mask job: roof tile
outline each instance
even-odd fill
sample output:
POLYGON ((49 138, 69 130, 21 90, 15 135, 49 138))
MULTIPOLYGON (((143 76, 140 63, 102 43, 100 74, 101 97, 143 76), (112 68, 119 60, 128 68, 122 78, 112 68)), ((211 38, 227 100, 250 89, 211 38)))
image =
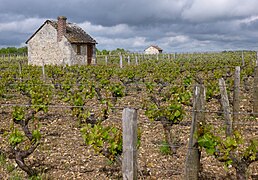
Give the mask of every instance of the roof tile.
MULTIPOLYGON (((91 43, 96 44, 97 42, 88 34, 81 28, 77 25, 73 23, 68 23, 70 22, 66 23, 66 32, 65 37, 72 43, 91 43)), ((55 21, 51 20, 50 23, 56 30, 57 28, 57 21, 55 21)))

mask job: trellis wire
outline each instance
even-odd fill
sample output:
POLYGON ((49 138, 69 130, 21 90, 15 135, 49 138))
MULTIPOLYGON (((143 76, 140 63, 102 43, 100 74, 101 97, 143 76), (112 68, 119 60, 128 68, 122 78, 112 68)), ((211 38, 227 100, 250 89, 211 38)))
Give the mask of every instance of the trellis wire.
MULTIPOLYGON (((38 105, 26 104, 22 104, 8 103, 6 104, 0 104, 0 106, 5 107, 17 107, 15 106, 24 107, 44 107, 61 109, 65 108, 69 109, 74 108, 89 108, 89 106, 83 106, 65 105, 38 105)), ((222 114, 225 112, 221 111, 217 111, 207 110, 203 111, 199 110, 185 109, 185 111, 193 113, 194 112, 201 112, 211 114, 222 114)), ((250 126, 258 124, 258 120, 257 122, 253 121, 248 121, 250 122, 234 122, 235 125, 250 125, 250 126)), ((250 112, 230 112, 230 114, 234 114, 235 113, 241 115, 251 115, 249 116, 257 115, 258 113, 250 112)), ((128 106, 125 105, 124 107, 120 106, 116 106, 110 107, 110 109, 115 110, 122 110, 128 106)), ((138 110, 146 110, 139 107, 131 107, 138 110)), ((181 122, 177 124, 184 124, 192 122, 190 121, 188 122, 182 121, 181 122)), ((219 125, 219 123, 213 122, 211 124, 219 125)), ((160 110, 160 108, 158 109, 154 109, 156 110, 160 110)), ((172 122, 168 122, 169 125, 172 122)))

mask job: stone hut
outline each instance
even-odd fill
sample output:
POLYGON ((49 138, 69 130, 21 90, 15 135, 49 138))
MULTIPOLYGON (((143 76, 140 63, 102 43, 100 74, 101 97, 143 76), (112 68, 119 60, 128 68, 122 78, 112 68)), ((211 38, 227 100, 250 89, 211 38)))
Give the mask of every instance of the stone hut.
POLYGON ((156 45, 152 45, 150 46, 144 50, 144 53, 147 54, 161 54, 163 50, 159 47, 156 45))
POLYGON ((46 20, 43 24, 26 42, 28 45, 28 64, 35 65, 49 64, 54 65, 61 65, 66 64, 71 65, 80 64, 78 65, 90 64, 95 63, 96 59, 96 46, 97 42, 88 34, 81 28, 77 24, 66 22, 67 18, 63 16, 59 16, 57 21, 53 20, 46 20))

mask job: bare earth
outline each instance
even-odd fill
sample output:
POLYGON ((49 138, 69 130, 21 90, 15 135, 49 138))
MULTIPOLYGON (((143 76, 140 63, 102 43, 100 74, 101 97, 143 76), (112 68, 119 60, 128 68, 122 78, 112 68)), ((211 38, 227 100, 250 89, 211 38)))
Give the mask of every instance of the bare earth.
MULTIPOLYGON (((70 108, 49 108, 49 112, 38 116, 41 125, 42 140, 40 145, 27 161, 37 169, 43 172, 42 179, 83 179, 88 180, 97 179, 121 179, 121 172, 119 167, 110 165, 105 157, 95 154, 93 150, 85 145, 81 136, 80 129, 76 120, 71 114, 70 108)), ((141 144, 138 153, 138 168, 139 170, 138 179, 161 179, 159 180, 173 179, 177 180, 183 179, 185 160, 192 116, 191 112, 187 112, 183 122, 181 124, 174 126, 173 134, 176 138, 177 154, 173 155, 163 155, 159 150, 161 143, 164 139, 162 125, 158 122, 151 122, 146 117, 143 110, 138 110, 138 125, 142 131, 141 144)), ((202 165, 201 179, 235 179, 235 170, 231 167, 227 172, 222 163, 220 163, 214 158, 206 156, 206 154, 203 150, 201 161, 202 165)), ((4 132, 8 132, 12 121, 11 112, 11 107, 1 107, 0 113, 1 119, 0 149, 7 149, 7 137, 2 136, 4 132)), ((10 172, 6 165, 0 165, 0 179, 8 179, 16 174, 27 180, 26 174, 19 169, 13 160, 8 160, 5 164, 14 164, 14 170, 10 172)), ((119 101, 117 107, 138 106, 141 102, 141 95, 140 94, 135 97, 125 97, 119 101)), ((257 136, 258 128, 257 121, 248 121, 247 125, 242 127, 246 136, 257 136)), ((122 114, 122 108, 115 108, 113 112, 106 123, 112 123, 121 124, 122 114)), ((249 179, 258 179, 258 162, 251 165, 248 171, 248 175, 249 179)), ((222 124, 222 118, 214 114, 207 114, 207 121, 222 124)), ((208 108, 218 110, 215 105, 217 103, 215 100, 208 103, 208 108)), ((24 100, 18 100, 19 103, 24 103, 24 100)), ((0 103, 11 103, 7 101, 0 103)), ((60 105, 58 101, 55 105, 60 105)))

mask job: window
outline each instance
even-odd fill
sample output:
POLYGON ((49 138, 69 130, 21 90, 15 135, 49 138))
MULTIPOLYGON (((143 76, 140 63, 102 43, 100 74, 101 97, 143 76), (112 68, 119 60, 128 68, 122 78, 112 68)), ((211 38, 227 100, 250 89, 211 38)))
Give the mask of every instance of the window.
POLYGON ((77 55, 81 55, 81 46, 79 45, 77 45, 77 55))

